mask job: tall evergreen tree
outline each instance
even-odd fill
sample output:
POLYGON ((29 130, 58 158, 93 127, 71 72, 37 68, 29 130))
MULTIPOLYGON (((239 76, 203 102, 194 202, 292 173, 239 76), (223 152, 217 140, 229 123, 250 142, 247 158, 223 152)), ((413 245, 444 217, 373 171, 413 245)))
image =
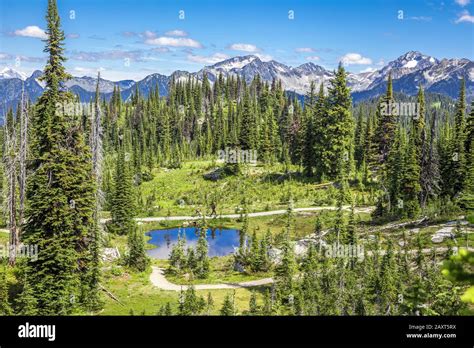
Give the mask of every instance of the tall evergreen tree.
POLYGON ((352 102, 350 94, 350 90, 347 86, 347 75, 341 63, 335 74, 335 78, 331 80, 328 95, 328 120, 325 131, 328 135, 325 143, 326 147, 324 159, 322 160, 326 162, 326 166, 329 170, 327 174, 331 178, 340 178, 345 177, 349 174, 351 154, 351 144, 353 136, 354 127, 351 112, 352 102))
POLYGON ((33 120, 32 149, 35 160, 31 162, 32 172, 27 181, 27 205, 25 216, 24 243, 38 246, 38 260, 28 260, 25 271, 32 288, 32 293, 36 300, 38 314, 47 315, 60 315, 71 314, 75 309, 79 292, 79 278, 78 273, 83 271, 83 266, 77 261, 88 262, 82 255, 87 248, 87 237, 93 225, 95 186, 91 176, 91 157, 81 129, 80 121, 77 117, 67 118, 56 106, 73 100, 69 94, 61 88, 69 75, 65 72, 63 51, 64 34, 60 27, 60 20, 55 0, 49 0, 47 15, 47 37, 45 50, 49 55, 42 79, 46 85, 45 91, 37 102, 36 114, 33 120))
POLYGON ((397 127, 398 115, 392 110, 394 103, 391 72, 388 77, 387 90, 385 97, 381 99, 376 113, 377 123, 377 128, 374 135, 376 144, 378 145, 378 162, 383 165, 387 160, 392 146, 394 142, 397 127))
POLYGON ((125 155, 124 146, 122 145, 119 150, 117 157, 114 180, 114 187, 111 210, 112 219, 111 222, 112 231, 121 235, 128 235, 134 228, 135 223, 134 218, 134 202, 132 181, 125 155))

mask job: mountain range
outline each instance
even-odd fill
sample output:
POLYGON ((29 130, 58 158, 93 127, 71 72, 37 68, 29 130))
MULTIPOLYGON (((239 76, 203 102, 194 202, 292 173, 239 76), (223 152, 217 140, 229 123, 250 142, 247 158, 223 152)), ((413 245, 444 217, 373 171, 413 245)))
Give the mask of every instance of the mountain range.
MULTIPOLYGON (((348 73, 348 82, 354 102, 369 99, 380 95, 385 92, 387 76, 392 73, 394 91, 412 95, 416 94, 420 85, 428 92, 443 94, 453 98, 458 96, 461 78, 465 78, 467 99, 472 99, 474 95, 474 62, 468 59, 438 59, 421 53, 417 51, 410 51, 377 70, 359 73, 348 73)), ((247 55, 230 58, 209 66, 205 66, 197 72, 177 71, 168 76, 157 73, 152 74, 139 81, 128 80, 114 81, 100 79, 100 92, 107 99, 111 96, 114 86, 119 86, 124 100, 128 99, 138 87, 141 94, 146 96, 150 91, 158 86, 160 95, 166 96, 168 92, 168 85, 172 78, 176 80, 186 80, 190 78, 201 80, 206 73, 211 83, 215 81, 221 72, 225 78, 231 75, 237 75, 249 82, 258 74, 265 81, 270 82, 274 79, 280 79, 285 90, 300 95, 306 94, 312 80, 318 85, 323 82, 327 87, 327 82, 334 77, 334 72, 310 62, 296 67, 291 67, 273 60, 269 61, 263 61, 254 55, 247 55)), ((4 113, 8 107, 17 105, 20 99, 23 82, 30 99, 35 100, 40 96, 44 88, 44 83, 38 79, 43 73, 37 69, 31 76, 27 77, 11 68, 6 68, 0 71, 0 113, 4 113)), ((78 94, 83 102, 88 102, 94 97, 97 79, 91 76, 74 77, 65 84, 73 93, 78 94)))

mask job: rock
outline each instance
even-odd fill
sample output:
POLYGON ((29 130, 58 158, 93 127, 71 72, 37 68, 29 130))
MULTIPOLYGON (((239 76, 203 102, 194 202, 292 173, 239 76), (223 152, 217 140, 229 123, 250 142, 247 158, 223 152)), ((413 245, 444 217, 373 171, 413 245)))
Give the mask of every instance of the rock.
POLYGON ((438 236, 436 236, 436 235, 432 237, 431 240, 434 243, 442 243, 444 241, 444 237, 438 236))
POLYGON ((203 175, 204 179, 214 181, 218 181, 221 177, 223 173, 223 169, 221 168, 216 168, 210 172, 203 175))
POLYGON ((408 234, 415 234, 419 233, 420 229, 421 228, 414 228, 409 230, 408 229, 408 234))
POLYGON ((296 241, 294 247, 294 251, 296 256, 304 256, 307 252, 311 244, 313 245, 317 245, 318 243, 315 239, 307 238, 296 241))
POLYGON ((282 254, 282 250, 273 247, 269 249, 268 254, 269 258, 273 263, 277 264, 281 262, 282 254))
POLYGON ((104 248, 101 256, 102 260, 107 262, 111 262, 115 260, 120 258, 120 253, 118 249, 116 248, 104 248))
POLYGON ((245 272, 245 267, 240 263, 239 262, 235 262, 234 265, 234 270, 241 273, 244 272, 245 272))
POLYGON ((439 230, 432 236, 431 241, 434 243, 439 243, 443 242, 446 238, 454 238, 454 232, 453 234, 454 227, 444 227, 439 230))

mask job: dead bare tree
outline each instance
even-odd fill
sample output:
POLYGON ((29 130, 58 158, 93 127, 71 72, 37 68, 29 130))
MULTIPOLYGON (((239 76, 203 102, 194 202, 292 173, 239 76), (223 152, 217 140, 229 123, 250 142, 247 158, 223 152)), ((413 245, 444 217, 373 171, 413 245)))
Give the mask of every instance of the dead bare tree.
POLYGON ((17 170, 17 145, 16 126, 13 117, 10 120, 10 114, 5 118, 4 147, 4 164, 7 183, 6 197, 8 220, 8 228, 10 232, 9 259, 9 264, 13 266, 16 261, 16 255, 17 247, 19 244, 19 239, 17 221, 17 194, 16 190, 17 170))
POLYGON ((92 155, 92 166, 93 174, 96 180, 97 189, 95 218, 98 219, 98 213, 101 208, 103 200, 103 193, 101 189, 102 181, 102 168, 103 156, 102 133, 101 117, 99 84, 100 82, 100 73, 99 71, 96 90, 94 110, 91 120, 90 144, 92 155))
POLYGON ((28 123, 29 119, 28 110, 28 101, 24 91, 24 85, 22 91, 21 105, 20 122, 20 138, 19 161, 19 220, 20 228, 19 237, 21 240, 21 233, 24 223, 24 214, 26 194, 26 186, 27 168, 26 161, 27 163, 28 145, 28 123))

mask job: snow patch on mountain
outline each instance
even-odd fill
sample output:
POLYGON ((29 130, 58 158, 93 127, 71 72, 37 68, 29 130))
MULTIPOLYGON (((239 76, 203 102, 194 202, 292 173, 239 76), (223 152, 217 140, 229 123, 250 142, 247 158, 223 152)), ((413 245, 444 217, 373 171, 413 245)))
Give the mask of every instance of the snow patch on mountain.
POLYGON ((20 72, 8 67, 6 67, 1 70, 0 71, 0 79, 6 79, 17 78, 24 81, 27 77, 24 73, 20 72))
POLYGON ((407 68, 413 68, 417 66, 418 62, 416 60, 412 60, 408 62, 402 67, 407 68))

